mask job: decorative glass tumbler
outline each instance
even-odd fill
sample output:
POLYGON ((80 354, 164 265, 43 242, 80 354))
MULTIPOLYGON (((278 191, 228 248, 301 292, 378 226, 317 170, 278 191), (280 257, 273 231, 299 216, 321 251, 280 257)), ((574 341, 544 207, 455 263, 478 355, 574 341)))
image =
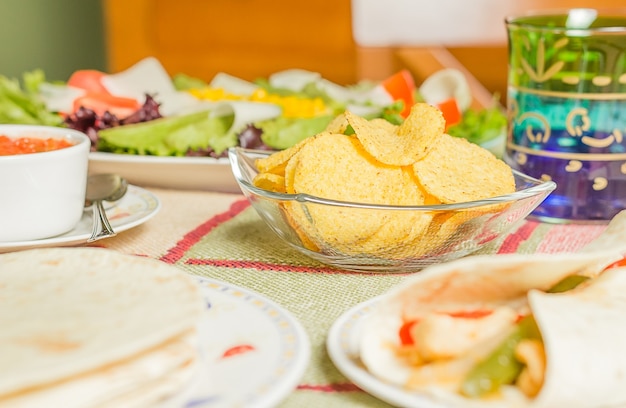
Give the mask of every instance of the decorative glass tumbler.
POLYGON ((605 11, 590 9, 573 9, 563 12, 548 14, 531 14, 506 18, 509 61, 507 98, 508 130, 505 160, 514 168, 535 178, 550 179, 557 183, 557 189, 530 215, 541 220, 551 222, 606 222, 626 207, 626 49, 626 11, 605 11))

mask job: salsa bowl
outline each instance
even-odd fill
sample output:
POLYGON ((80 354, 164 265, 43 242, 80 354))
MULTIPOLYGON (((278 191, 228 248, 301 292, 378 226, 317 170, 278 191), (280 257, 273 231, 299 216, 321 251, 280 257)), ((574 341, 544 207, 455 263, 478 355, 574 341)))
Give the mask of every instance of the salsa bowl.
POLYGON ((255 186, 253 181, 258 172, 254 160, 271 155, 266 151, 257 151, 238 147, 229 149, 229 158, 233 174, 241 190, 256 211, 274 233, 296 250, 323 263, 337 268, 360 272, 379 272, 402 273, 418 271, 429 265, 462 257, 476 251, 509 231, 536 208, 557 187, 554 182, 535 179, 513 170, 516 187, 513 193, 483 200, 451 204, 408 206, 381 205, 339 201, 305 194, 289 194, 266 190, 255 186), (423 233, 380 245, 380 241, 372 241, 370 246, 367 239, 345 245, 339 245, 318 234, 313 215, 321 210, 330 215, 338 231, 362 228, 359 221, 372 217, 388 217, 391 223, 387 228, 393 228, 393 223, 417 217, 430 220, 423 233))
POLYGON ((71 230, 80 220, 84 211, 90 141, 86 134, 74 130, 58 127, 31 125, 0 125, 0 137, 3 137, 7 150, 0 154, 0 242, 30 241, 53 237, 71 230), (26 153, 26 148, 17 146, 25 144, 37 145, 36 152, 26 153), (41 145, 46 145, 40 152, 41 145))

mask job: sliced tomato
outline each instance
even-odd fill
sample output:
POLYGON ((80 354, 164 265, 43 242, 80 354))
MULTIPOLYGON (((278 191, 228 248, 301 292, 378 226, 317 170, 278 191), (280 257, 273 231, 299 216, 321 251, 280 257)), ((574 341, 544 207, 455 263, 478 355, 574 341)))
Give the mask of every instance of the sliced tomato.
POLYGON ((457 102, 455 98, 450 98, 437 104, 437 107, 442 111, 444 118, 446 122, 446 129, 451 126, 460 122, 462 118, 462 114, 457 102))
POLYGON ((406 118, 410 112, 411 109, 415 103, 414 93, 415 89, 415 82, 410 72, 406 69, 398 72, 382 81, 381 84, 393 99, 395 101, 400 100, 404 101, 404 110, 400 113, 402 117, 406 118))
POLYGON ((108 111, 112 114, 116 115, 120 119, 129 116, 140 108, 141 104, 136 100, 132 98, 118 97, 105 93, 88 92, 87 94, 76 99, 73 105, 74 111, 77 111, 80 107, 84 107, 93 110, 96 114, 101 115, 108 111))
POLYGON ((67 82, 67 85, 86 90, 87 92, 110 94, 108 90, 103 86, 101 79, 108 74, 97 70, 76 70, 70 77, 67 82))

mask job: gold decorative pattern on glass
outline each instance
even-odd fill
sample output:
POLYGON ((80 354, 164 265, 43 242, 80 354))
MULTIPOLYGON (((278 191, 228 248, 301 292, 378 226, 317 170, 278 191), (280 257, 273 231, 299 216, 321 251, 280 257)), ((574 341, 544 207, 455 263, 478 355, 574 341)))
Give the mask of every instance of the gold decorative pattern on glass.
MULTIPOLYGON (((533 81, 541 83, 550 79, 562 69, 565 64, 565 61, 558 61, 549 67, 546 68, 546 53, 545 38, 540 38, 536 46, 536 69, 524 58, 521 59, 521 65, 525 72, 533 81)), ((563 38, 552 44, 552 49, 557 50, 566 46, 569 41, 568 38, 563 38)), ((529 39, 526 37, 524 45, 527 50, 531 50, 532 46, 529 39)))

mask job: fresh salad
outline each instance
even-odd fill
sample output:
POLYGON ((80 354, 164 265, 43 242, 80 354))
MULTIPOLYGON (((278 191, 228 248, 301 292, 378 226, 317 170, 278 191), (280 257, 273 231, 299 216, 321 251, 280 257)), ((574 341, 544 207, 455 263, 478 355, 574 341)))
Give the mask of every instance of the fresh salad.
POLYGON ((41 69, 24 73, 21 80, 0 76, 0 123, 38 124, 69 127, 87 133, 92 141, 92 151, 140 155, 225 157, 228 147, 239 146, 256 149, 277 150, 288 148, 303 139, 320 132, 339 114, 348 110, 367 118, 383 118, 394 124, 401 123, 415 102, 425 101, 439 107, 447 120, 447 133, 481 144, 502 135, 507 120, 495 100, 492 108, 476 111, 469 109, 471 96, 463 75, 453 70, 444 70, 434 75, 417 88, 410 73, 404 70, 378 83, 365 81, 349 86, 341 86, 322 78, 320 74, 298 69, 288 70, 251 82, 221 72, 208 82, 182 74, 170 77, 155 58, 146 58, 127 70, 116 74, 108 74, 94 70, 78 70, 65 82, 49 82, 41 69))

